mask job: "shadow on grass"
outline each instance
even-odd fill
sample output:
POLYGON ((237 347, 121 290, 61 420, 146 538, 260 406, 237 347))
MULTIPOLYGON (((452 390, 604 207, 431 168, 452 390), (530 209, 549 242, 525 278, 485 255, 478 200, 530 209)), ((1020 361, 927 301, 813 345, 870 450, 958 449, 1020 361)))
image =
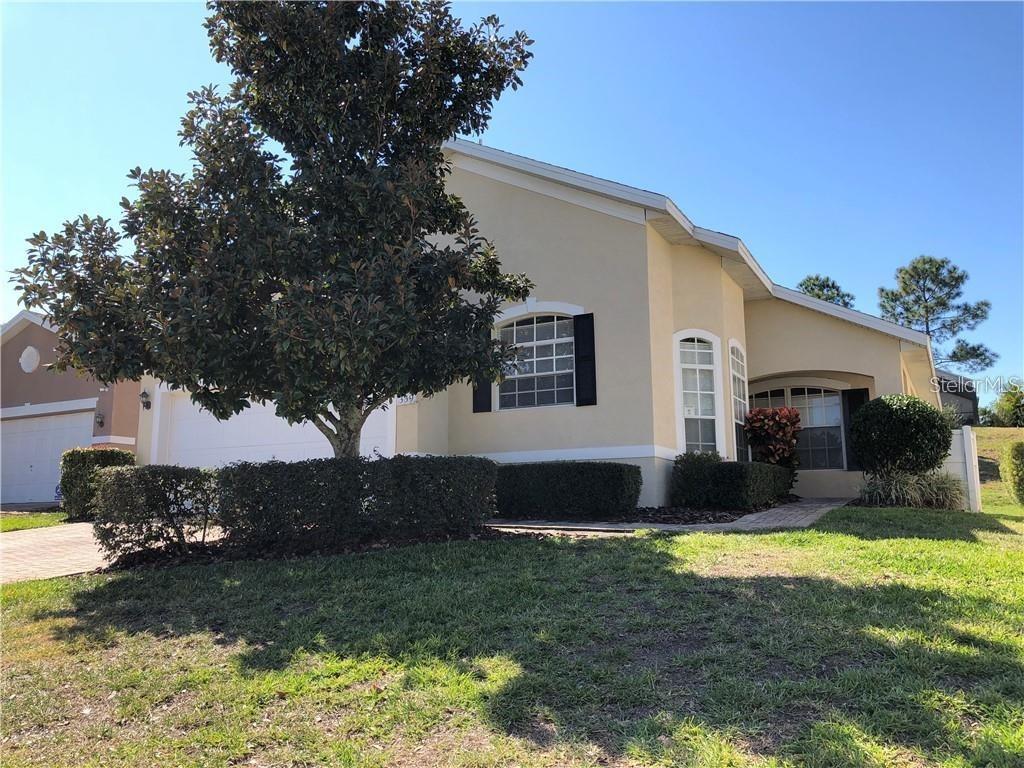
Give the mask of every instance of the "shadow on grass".
POLYGON ((979 472, 981 482, 987 482, 1001 479, 999 462, 993 459, 979 456, 978 460, 979 472))
POLYGON ((974 719, 951 720, 944 696, 962 696, 991 708, 1018 711, 1024 696, 1024 672, 1016 648, 963 628, 1021 609, 998 601, 886 583, 852 586, 821 578, 756 575, 700 575, 684 570, 671 538, 512 540, 421 546, 370 555, 271 562, 246 562, 127 573, 75 595, 63 639, 83 636, 109 642, 119 632, 167 637, 213 633, 219 643, 246 642, 234 657, 241 674, 255 676, 309 662, 309 654, 358 659, 381 658, 405 675, 405 688, 415 688, 440 667, 483 680, 488 658, 514 661, 516 673, 495 690, 480 684, 472 704, 490 727, 546 747, 559 743, 591 742, 607 754, 692 763, 693 731, 718 734, 744 751, 764 755, 839 755, 834 764, 870 764, 849 742, 909 747, 935 759, 951 753, 972 761, 974 719))
POLYGON ((812 526, 815 530, 850 535, 869 540, 908 538, 977 542, 979 533, 987 533, 1019 535, 1017 531, 1003 524, 1000 519, 1015 520, 1014 516, 1009 516, 938 510, 886 508, 843 507, 832 511, 812 526))

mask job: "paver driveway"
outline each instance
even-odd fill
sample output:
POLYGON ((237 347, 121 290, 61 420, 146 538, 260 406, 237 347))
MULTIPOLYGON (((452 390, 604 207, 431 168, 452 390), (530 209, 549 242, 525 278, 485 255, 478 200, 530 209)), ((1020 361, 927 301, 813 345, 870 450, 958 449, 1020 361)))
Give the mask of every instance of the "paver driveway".
POLYGON ((70 523, 56 526, 1 533, 0 538, 0 582, 4 583, 34 579, 42 579, 90 571, 107 564, 93 537, 91 523, 70 523))

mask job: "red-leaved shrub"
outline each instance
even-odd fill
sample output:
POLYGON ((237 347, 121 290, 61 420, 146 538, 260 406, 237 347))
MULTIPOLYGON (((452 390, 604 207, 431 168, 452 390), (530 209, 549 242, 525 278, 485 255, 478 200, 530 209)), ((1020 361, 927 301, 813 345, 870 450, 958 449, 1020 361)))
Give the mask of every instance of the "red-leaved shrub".
POLYGON ((796 454, 797 436, 801 428, 799 410, 788 407, 778 408, 754 408, 747 413, 744 427, 755 461, 779 465, 795 469, 798 462, 796 454))

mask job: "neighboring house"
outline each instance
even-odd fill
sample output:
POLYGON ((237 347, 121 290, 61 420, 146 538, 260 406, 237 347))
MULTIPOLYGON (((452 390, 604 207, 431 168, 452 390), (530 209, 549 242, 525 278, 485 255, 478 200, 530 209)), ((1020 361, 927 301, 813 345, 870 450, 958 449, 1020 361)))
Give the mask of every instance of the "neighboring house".
POLYGON ((945 370, 936 369, 936 384, 939 391, 939 396, 942 406, 952 409, 958 414, 960 425, 977 425, 979 421, 979 401, 974 380, 945 370))
POLYGON ((0 480, 0 499, 5 505, 26 502, 51 502, 56 500, 60 455, 69 448, 93 445, 134 449, 139 407, 139 383, 127 382, 107 387, 73 372, 57 373, 47 368, 55 359, 56 334, 38 313, 22 311, 3 326, 0 336, 0 428, 2 476, 0 480))
MULTIPOLYGON (((802 412, 798 493, 807 496, 854 496, 861 478, 846 435, 851 414, 868 399, 887 393, 912 393, 938 406, 929 338, 924 334, 775 285, 738 238, 694 225, 669 198, 471 143, 459 140, 447 146, 453 169, 448 185, 477 217, 480 231, 493 241, 506 271, 526 272, 537 286, 530 300, 504 309, 494 332, 522 346, 522 361, 501 385, 457 385, 434 397, 405 399, 372 416, 363 432, 363 454, 473 454, 505 462, 601 459, 639 464, 645 477, 641 505, 665 503, 673 457, 682 451, 715 450, 729 459, 747 459, 741 425, 747 407, 790 405, 802 412)), ((290 427, 265 406, 250 409, 224 423, 197 409, 182 392, 171 392, 149 377, 140 384, 148 408, 138 408, 137 453, 141 462, 216 465, 237 459, 298 458, 331 454, 326 441, 312 425, 290 427)))

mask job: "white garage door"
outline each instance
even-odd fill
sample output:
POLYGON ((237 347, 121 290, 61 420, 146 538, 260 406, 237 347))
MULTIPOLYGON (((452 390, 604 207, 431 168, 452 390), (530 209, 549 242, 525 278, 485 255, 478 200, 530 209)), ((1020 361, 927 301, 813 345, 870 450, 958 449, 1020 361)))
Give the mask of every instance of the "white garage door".
POLYGON ((91 445, 93 429, 93 411, 79 413, 11 419, 0 422, 2 478, 0 478, 0 495, 4 504, 23 502, 50 502, 55 500, 56 488, 59 482, 59 464, 61 455, 66 449, 91 445))
MULTIPOLYGON (((158 438, 162 445, 158 453, 158 461, 185 466, 213 467, 240 460, 263 461, 274 459, 288 461, 332 456, 333 452, 325 437, 311 424, 290 425, 275 414, 273 406, 255 405, 225 421, 219 421, 206 411, 193 404, 186 394, 175 392, 163 394, 166 416, 160 413, 161 433, 158 438)), ((368 418, 361 435, 361 453, 366 456, 378 454, 391 457, 394 451, 394 407, 384 411, 376 411, 368 418)))

